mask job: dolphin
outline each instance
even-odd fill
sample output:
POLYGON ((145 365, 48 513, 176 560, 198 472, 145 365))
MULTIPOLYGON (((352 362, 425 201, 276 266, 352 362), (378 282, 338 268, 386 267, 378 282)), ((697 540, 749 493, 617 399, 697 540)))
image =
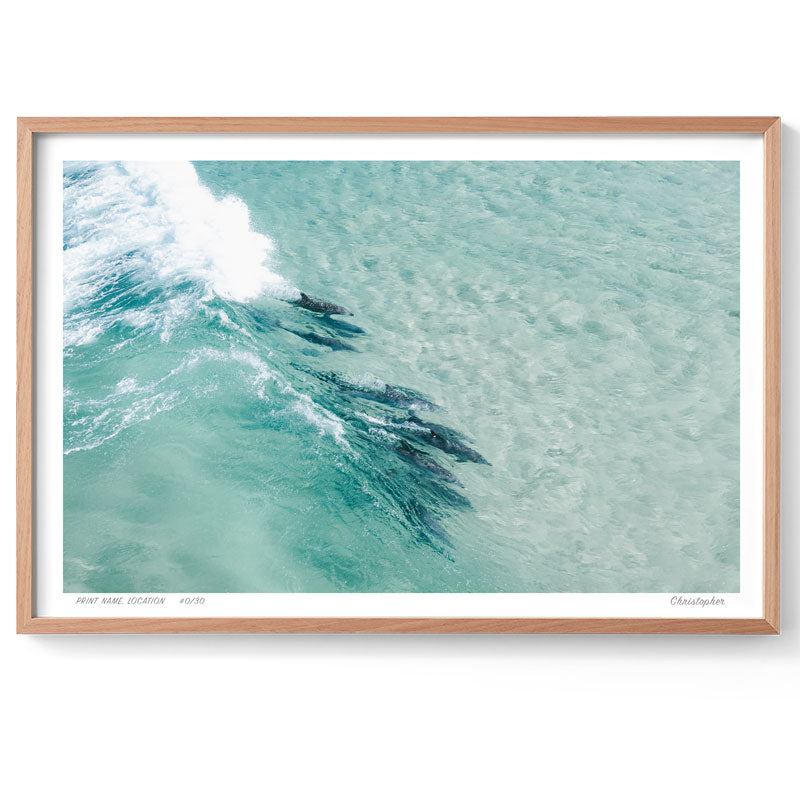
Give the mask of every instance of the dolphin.
POLYGON ((401 386, 397 386, 386 384, 383 394, 385 402, 396 407, 435 412, 441 412, 445 410, 420 394, 401 386))
POLYGON ((374 401, 392 407, 413 410, 425 410, 435 412, 440 412, 445 410, 412 390, 404 387, 387 384, 378 385, 377 387, 367 386, 352 383, 332 373, 329 378, 339 389, 353 396, 374 401))
MULTIPOLYGON (((436 432, 441 436, 463 440, 470 440, 470 437, 463 433, 452 428, 436 423, 424 421, 412 412, 405 421, 421 427, 428 428, 436 432)), ((397 422, 401 422, 399 419, 397 422)))
POLYGON ((348 316, 353 316, 352 312, 342 306, 323 300, 311 297, 304 292, 300 292, 300 299, 289 301, 293 304, 310 311, 327 315, 336 314, 348 316))
POLYGON ((457 485, 462 486, 454 474, 426 456, 425 454, 413 447, 406 440, 401 440, 399 445, 397 451, 401 458, 430 473, 443 481, 457 485))
POLYGON ((290 328, 284 326, 284 330, 291 332, 297 336, 315 344, 328 347, 334 350, 338 350, 357 351, 356 348, 335 338, 323 336, 312 332, 306 332, 300 331, 290 328))
POLYGON ((413 414, 408 420, 414 425, 421 429, 412 432, 431 446, 454 456, 460 461, 469 461, 480 464, 490 464, 487 460, 478 452, 464 443, 463 438, 458 432, 446 427, 424 422, 413 414))

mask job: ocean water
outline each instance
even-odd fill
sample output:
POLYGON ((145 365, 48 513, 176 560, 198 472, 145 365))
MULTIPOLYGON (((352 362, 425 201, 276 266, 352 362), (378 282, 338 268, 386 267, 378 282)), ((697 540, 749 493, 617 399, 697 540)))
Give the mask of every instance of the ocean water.
POLYGON ((739 584, 739 177, 737 162, 328 162, 64 163, 64 589, 71 592, 734 592, 739 584), (353 315, 324 314, 297 303, 303 293, 346 307, 353 315))

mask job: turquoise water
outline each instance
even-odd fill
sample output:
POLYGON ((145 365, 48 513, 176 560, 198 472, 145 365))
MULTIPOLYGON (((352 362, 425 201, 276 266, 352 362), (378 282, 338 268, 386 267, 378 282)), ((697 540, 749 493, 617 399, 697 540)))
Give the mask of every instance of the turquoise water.
POLYGON ((73 592, 736 592, 739 582, 739 174, 737 162, 320 162, 68 163, 64 167, 64 588, 73 592), (302 292, 349 308, 353 316, 323 314, 297 304, 302 292))

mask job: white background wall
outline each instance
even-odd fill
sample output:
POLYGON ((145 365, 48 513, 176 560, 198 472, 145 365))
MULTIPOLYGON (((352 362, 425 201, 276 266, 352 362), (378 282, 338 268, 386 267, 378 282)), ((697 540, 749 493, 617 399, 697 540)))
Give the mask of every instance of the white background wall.
POLYGON ((0 175, 2 409, 2 606, 0 610, 0 724, 7 739, 1 750, 0 786, 10 784, 12 798, 244 797, 372 797, 717 798, 795 796, 800 677, 797 580, 798 380, 798 167, 800 136, 796 19, 789 2, 550 2, 371 2, 285 3, 49 2, 33 0, 5 7, 0 55, 3 79, 0 175), (783 435, 784 634, 771 638, 407 637, 18 637, 13 633, 14 445, 14 155, 16 115, 782 115, 784 120, 784 402, 783 435))

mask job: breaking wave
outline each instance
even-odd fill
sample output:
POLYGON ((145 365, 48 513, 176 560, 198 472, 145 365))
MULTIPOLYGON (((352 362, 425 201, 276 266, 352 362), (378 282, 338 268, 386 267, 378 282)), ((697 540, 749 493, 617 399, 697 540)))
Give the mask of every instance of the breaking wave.
MULTIPOLYGON (((106 447, 108 460, 188 423, 191 431, 180 445, 227 466, 235 458, 217 438, 218 431, 228 430, 229 444, 246 430, 263 450, 242 460, 241 483, 281 466, 280 440, 315 454, 320 483, 348 485, 347 503, 364 519, 382 515, 413 546, 421 543, 452 560, 453 543, 444 526, 448 515, 471 507, 449 460, 476 460, 455 430, 430 428, 414 414, 443 411, 442 407, 410 388, 392 385, 373 375, 360 373, 355 360, 345 369, 332 369, 327 362, 341 351, 357 351, 349 342, 368 338, 365 330, 317 311, 293 284, 277 273, 277 243, 254 228, 247 205, 236 196, 216 196, 200 182, 192 163, 69 162, 64 165, 64 454, 70 458, 106 447), (190 440, 202 430, 201 444, 190 440)), ((264 503, 275 502, 265 491, 264 503)), ((357 360, 357 353, 340 356, 357 360)))

